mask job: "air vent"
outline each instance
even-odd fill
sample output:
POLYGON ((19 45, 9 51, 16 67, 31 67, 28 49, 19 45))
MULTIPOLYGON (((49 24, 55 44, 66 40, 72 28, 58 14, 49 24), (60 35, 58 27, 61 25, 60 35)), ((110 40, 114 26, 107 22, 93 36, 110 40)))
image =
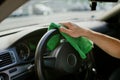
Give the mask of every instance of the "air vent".
POLYGON ((0 54, 0 68, 4 67, 2 68, 4 68, 8 66, 9 66, 15 62, 15 58, 13 57, 13 53, 9 52, 5 52, 5 53, 0 54))

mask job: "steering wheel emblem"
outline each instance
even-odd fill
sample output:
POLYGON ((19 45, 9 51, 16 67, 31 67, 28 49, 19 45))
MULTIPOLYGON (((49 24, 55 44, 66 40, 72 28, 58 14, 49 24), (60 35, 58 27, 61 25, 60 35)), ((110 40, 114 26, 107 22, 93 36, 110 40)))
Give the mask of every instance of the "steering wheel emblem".
POLYGON ((73 54, 69 54, 67 58, 67 61, 70 66, 75 66, 77 63, 77 57, 73 54))

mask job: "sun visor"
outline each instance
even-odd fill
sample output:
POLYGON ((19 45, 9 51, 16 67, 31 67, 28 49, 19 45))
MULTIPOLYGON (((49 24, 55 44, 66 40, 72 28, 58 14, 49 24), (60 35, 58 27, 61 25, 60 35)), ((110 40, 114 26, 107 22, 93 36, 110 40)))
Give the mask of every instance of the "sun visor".
POLYGON ((2 5, 5 1, 6 0, 0 0, 0 5, 2 5))

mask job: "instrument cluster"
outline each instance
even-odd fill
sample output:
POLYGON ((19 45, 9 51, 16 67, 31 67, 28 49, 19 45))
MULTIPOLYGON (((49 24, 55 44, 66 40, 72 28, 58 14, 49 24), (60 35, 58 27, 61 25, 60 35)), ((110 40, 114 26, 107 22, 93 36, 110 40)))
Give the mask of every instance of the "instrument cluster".
POLYGON ((15 44, 17 45, 15 45, 18 56, 20 60, 25 61, 33 59, 35 54, 36 47, 38 43, 39 39, 37 38, 28 38, 30 39, 26 39, 21 41, 17 43, 15 44))

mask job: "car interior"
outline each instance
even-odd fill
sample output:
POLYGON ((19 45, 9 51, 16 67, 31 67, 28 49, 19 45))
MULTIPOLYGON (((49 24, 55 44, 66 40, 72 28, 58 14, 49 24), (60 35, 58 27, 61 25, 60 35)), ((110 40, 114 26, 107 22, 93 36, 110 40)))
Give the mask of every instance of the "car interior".
MULTIPOLYGON (((57 28, 49 31, 48 30, 49 23, 45 23, 43 24, 38 24, 28 25, 24 27, 15 28, 6 30, 7 31, 0 31, 0 80, 59 80, 63 79, 76 80, 109 80, 111 75, 113 74, 113 72, 120 68, 120 59, 115 58, 109 55, 101 49, 96 45, 94 43, 94 46, 90 52, 85 56, 87 56, 86 60, 79 57, 78 52, 66 41, 64 37, 61 37, 60 43, 56 47, 54 50, 48 50, 47 47, 47 43, 50 38, 55 35, 60 33, 57 28)), ((111 36, 115 38, 120 39, 120 4, 119 4, 115 6, 115 7, 108 11, 103 15, 94 20, 90 20, 77 22, 73 22, 75 23, 101 33, 111 36)), ((27 1, 28 0, 12 0, 15 1, 16 2, 18 6, 10 9, 14 9, 18 7, 27 1)), ((0 20, 2 20, 6 18, 3 13, 2 13, 3 9, 1 8, 7 9, 8 8, 1 5, 0 12, 1 15, 4 15, 0 16, 0 20)), ((118 0, 91 0, 91 2, 103 1, 108 2, 115 2, 118 0)), ((0 0, 0 4, 5 4, 5 5, 11 1, 11 0, 2 0, 1 2, 0 0)), ((8 11, 10 12, 6 12, 6 14, 9 14, 13 11, 8 11)), ((56 21, 57 24, 61 21, 56 21)), ((92 7, 95 7, 93 3, 92 7)), ((110 47, 112 46, 107 46, 110 47)))

